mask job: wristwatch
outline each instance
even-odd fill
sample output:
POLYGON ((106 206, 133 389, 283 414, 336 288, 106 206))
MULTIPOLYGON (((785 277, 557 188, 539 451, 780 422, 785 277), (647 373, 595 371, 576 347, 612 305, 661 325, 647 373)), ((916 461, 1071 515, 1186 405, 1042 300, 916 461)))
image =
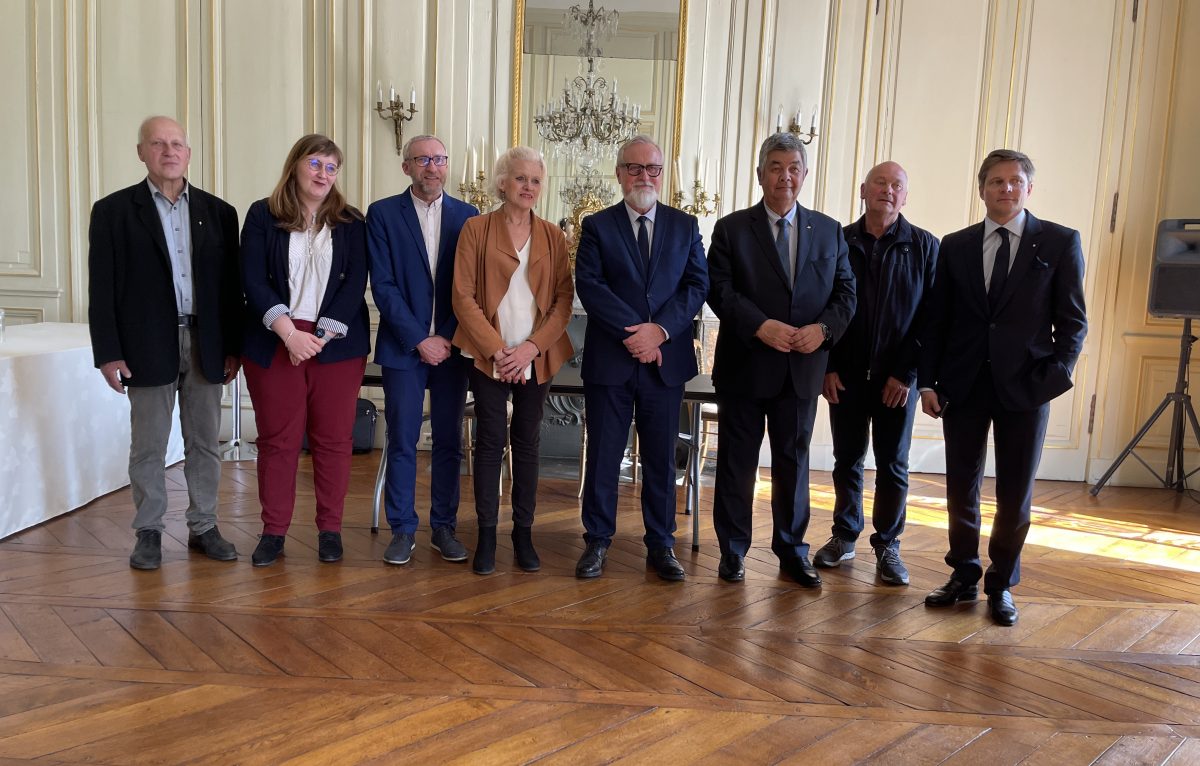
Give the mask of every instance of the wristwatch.
MULTIPOLYGON (((313 333, 315 337, 319 339, 324 338, 326 334, 326 329, 319 327, 313 333)), ((828 338, 828 332, 826 329, 826 338, 828 338)))
POLYGON ((822 332, 824 341, 827 342, 831 339, 831 332, 829 328, 825 323, 819 322, 818 325, 822 332))

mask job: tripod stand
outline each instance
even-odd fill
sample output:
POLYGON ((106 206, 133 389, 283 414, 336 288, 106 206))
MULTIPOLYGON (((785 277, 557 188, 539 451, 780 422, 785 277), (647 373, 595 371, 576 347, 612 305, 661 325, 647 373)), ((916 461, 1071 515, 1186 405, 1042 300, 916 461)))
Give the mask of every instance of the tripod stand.
POLYGON ((1186 479, 1200 471, 1200 467, 1187 474, 1183 466, 1184 450, 1184 416, 1186 412, 1198 444, 1200 444, 1200 426, 1188 392, 1188 368, 1192 345, 1197 339, 1191 332, 1191 318, 1185 318, 1181 339, 1179 363, 1175 390, 1167 394, 1154 412, 1132 439, 1119 456, 1090 491, 1091 495, 1096 496, 1126 458, 1131 455, 1144 465, 1164 486, 1182 493, 1186 488, 1186 479), (1134 451, 1138 444, 1172 403, 1172 425, 1168 453, 1168 459, 1165 476, 1161 476, 1134 451))

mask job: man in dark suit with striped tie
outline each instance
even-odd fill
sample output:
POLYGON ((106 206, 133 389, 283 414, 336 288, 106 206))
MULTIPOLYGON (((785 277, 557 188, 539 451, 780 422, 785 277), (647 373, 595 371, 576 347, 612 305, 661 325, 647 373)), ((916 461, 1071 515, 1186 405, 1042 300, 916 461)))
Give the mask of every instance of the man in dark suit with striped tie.
POLYGON ((769 136, 759 150, 757 173, 764 199, 753 207, 730 214, 716 223, 709 255, 710 292, 707 301, 720 320, 713 372, 719 408, 719 440, 713 521, 722 552, 718 575, 732 583, 744 579, 743 559, 750 548, 754 487, 765 423, 771 444, 772 551, 779 557, 781 571, 803 586, 818 587, 822 581, 808 558, 809 546, 804 539, 809 519, 809 445, 830 349, 849 325, 856 306, 855 281, 842 228, 836 220, 798 205, 797 199, 808 171, 803 143, 789 132, 769 136))
POLYGON ((1050 401, 1072 387, 1071 376, 1087 331, 1083 289, 1083 256, 1078 231, 1036 218, 1024 208, 1033 188, 1034 167, 1028 155, 1005 149, 989 153, 978 173, 979 193, 988 214, 983 222, 946 236, 942 241, 918 373, 924 412, 942 419, 945 442, 949 548, 945 561, 954 571, 948 582, 925 597, 928 606, 947 606, 977 598, 977 582, 982 578, 992 620, 1003 626, 1016 624, 1018 613, 1009 591, 1020 579, 1020 555, 1030 523, 1033 487, 1047 426, 1050 401), (979 555, 980 495, 990 427, 995 445, 996 512, 989 544, 990 565, 984 573, 979 555))

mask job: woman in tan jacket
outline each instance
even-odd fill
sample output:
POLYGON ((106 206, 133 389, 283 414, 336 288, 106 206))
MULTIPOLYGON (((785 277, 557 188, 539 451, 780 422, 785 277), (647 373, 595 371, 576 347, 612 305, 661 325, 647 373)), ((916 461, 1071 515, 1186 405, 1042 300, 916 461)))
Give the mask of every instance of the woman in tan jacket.
POLYGON ((573 294, 567 242, 560 228, 532 213, 542 190, 546 167, 539 151, 520 145, 508 150, 497 160, 493 176, 502 205, 492 213, 468 219, 459 238, 455 263, 452 302, 459 324, 453 343, 475 362, 469 374, 477 421, 474 486, 479 535, 472 566, 477 575, 494 572, 501 461, 506 440, 507 402, 511 395, 514 410, 508 428, 513 458, 512 492, 514 557, 520 569, 537 572, 541 565, 531 540, 539 467, 540 423, 552 376, 574 352, 565 331, 570 318, 573 294))

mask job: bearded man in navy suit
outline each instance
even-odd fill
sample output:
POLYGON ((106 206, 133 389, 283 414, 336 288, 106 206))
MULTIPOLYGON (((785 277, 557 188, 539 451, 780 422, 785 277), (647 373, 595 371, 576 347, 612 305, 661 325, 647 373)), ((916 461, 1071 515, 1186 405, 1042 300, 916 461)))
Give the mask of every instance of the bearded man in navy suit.
POLYGON ((1027 155, 1005 149, 989 153, 978 173, 979 193, 988 214, 983 222, 943 237, 918 374, 924 412, 942 419, 945 442, 949 545, 945 561, 954 571, 948 582, 925 597, 928 606, 947 606, 977 598, 977 583, 982 576, 991 618, 999 625, 1012 626, 1019 616, 1009 590, 1020 581, 1020 555, 1029 526, 1034 481, 1044 441, 1051 401, 1072 387, 1072 375, 1087 329, 1083 289, 1084 264, 1079 232, 1035 217, 1024 208, 1033 188, 1034 165, 1027 155), (989 543, 990 565, 984 573, 979 555, 980 495, 990 426, 995 446, 996 513, 989 543))
POLYGON ((758 204, 720 219, 714 229, 709 265, 711 288, 707 301, 720 320, 713 372, 718 404, 719 440, 713 521, 722 552, 718 576, 734 583, 744 578, 744 557, 750 548, 754 489, 765 422, 771 445, 772 550, 779 559, 781 571, 802 586, 817 587, 822 581, 808 558, 809 546, 804 539, 809 519, 809 445, 830 349, 849 325, 856 306, 855 278, 848 259, 848 248, 840 223, 827 216, 805 208, 796 202, 808 171, 804 146, 794 134, 780 133, 766 138, 759 151, 757 173, 764 197, 758 204))
POLYGON ((686 576, 673 551, 675 524, 674 457, 684 385, 698 373, 691 324, 702 306, 709 283, 697 218, 658 202, 663 164, 662 151, 649 136, 638 135, 618 150, 616 172, 624 200, 584 219, 576 261, 576 291, 588 315, 582 361, 588 440, 582 510, 586 547, 575 571, 579 578, 599 577, 616 527, 617 483, 631 420, 637 424, 643 468, 642 508, 648 564, 665 580, 680 581, 686 576))
POLYGON ((460 492, 461 435, 468 376, 460 351, 450 345, 458 324, 450 306, 453 268, 459 235, 465 221, 479 210, 444 193, 449 166, 444 143, 431 134, 411 138, 403 148, 403 170, 413 180, 409 190, 370 205, 367 218, 371 289, 380 317, 375 360, 383 369, 387 428, 386 515, 394 536, 383 557, 385 562, 402 566, 410 561, 418 519, 415 508, 416 449, 422 423, 425 391, 430 391, 430 424, 432 436, 430 525, 432 546, 448 561, 465 562, 468 553, 455 534, 460 492))

